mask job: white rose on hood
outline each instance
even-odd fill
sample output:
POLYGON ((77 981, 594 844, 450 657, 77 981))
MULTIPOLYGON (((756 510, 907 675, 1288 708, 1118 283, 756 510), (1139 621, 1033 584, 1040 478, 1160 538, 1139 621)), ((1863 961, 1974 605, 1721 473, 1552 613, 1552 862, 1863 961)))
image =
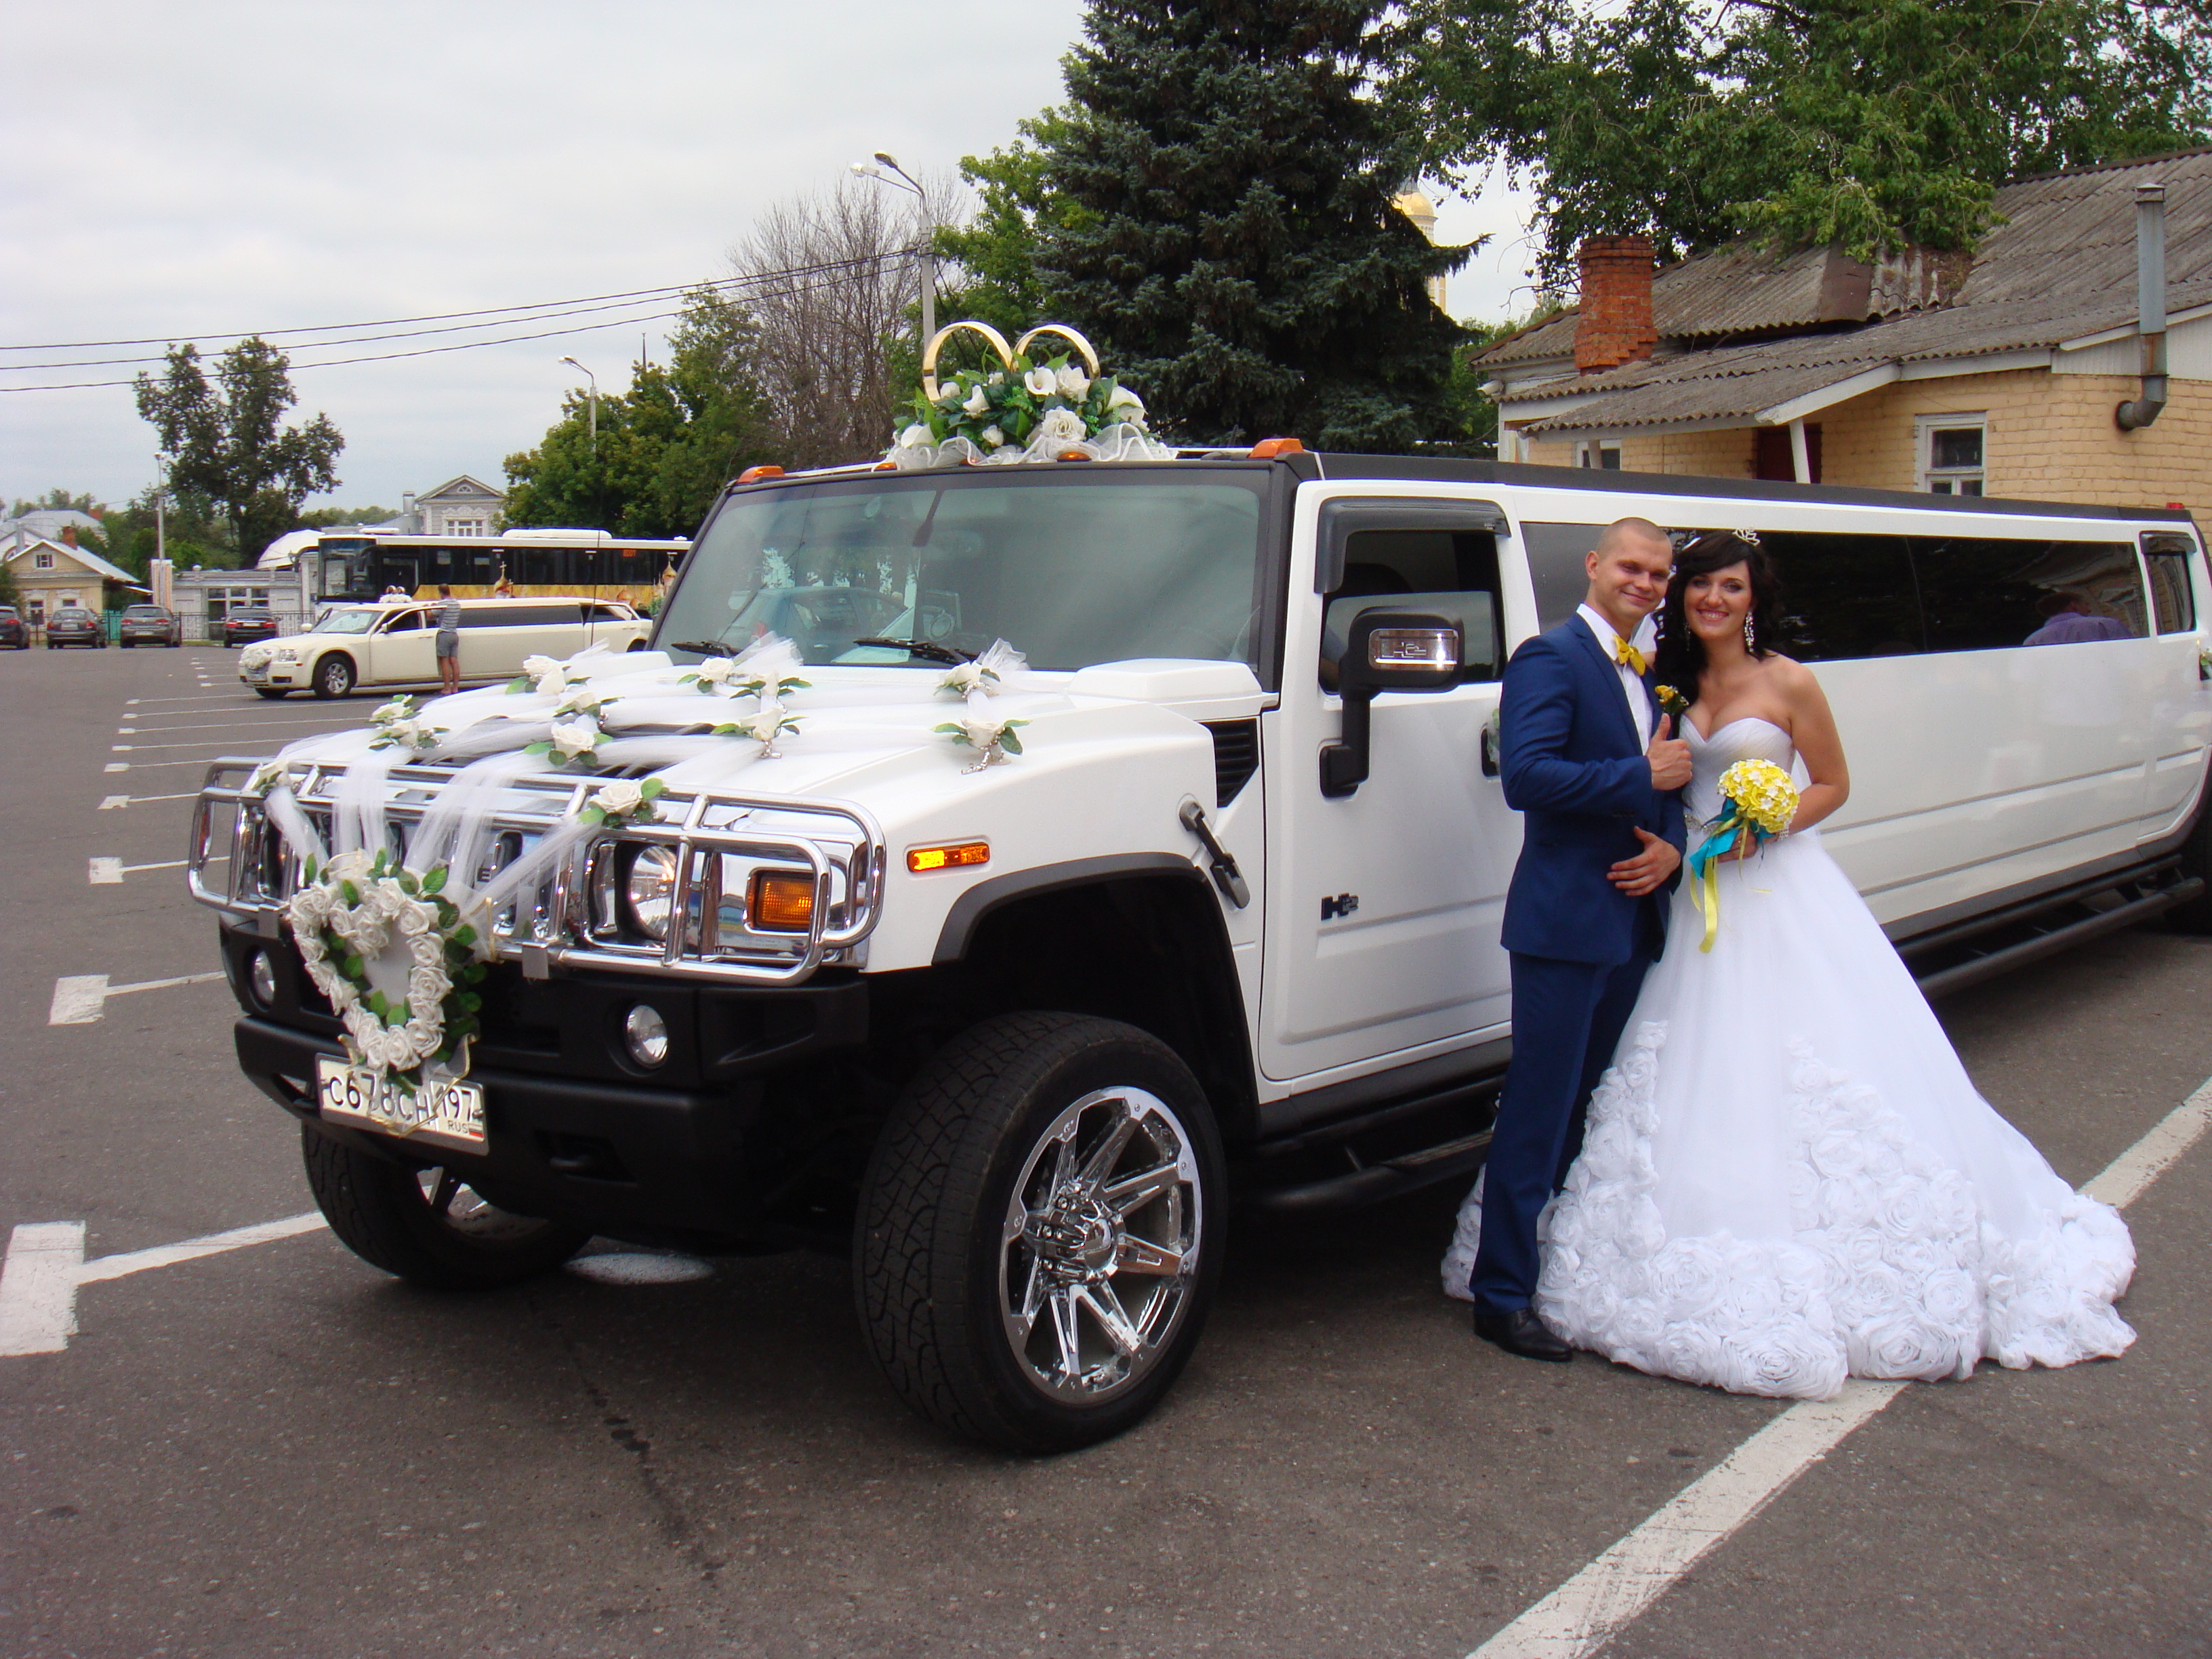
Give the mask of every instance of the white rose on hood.
POLYGON ((990 405, 984 386, 979 382, 970 391, 966 399, 960 406, 969 416, 981 417, 988 412, 990 405))
POLYGON ((1091 384, 1090 378, 1070 364, 1057 369, 1055 376, 1057 390, 1061 396, 1072 401, 1079 401, 1087 395, 1091 384))
POLYGON ((1001 738, 1005 729, 1002 723, 993 720, 968 717, 959 722, 968 743, 978 750, 987 750, 1001 738))
POLYGON ((1052 443, 1081 443, 1088 436, 1082 416, 1072 409, 1060 408, 1047 410, 1040 419, 1037 432, 1040 438, 1052 443))
POLYGON ((1039 367, 1028 371, 1023 377, 1023 385, 1035 397, 1042 398, 1053 395, 1056 389, 1056 380, 1054 373, 1049 368, 1039 367))
POLYGON ((599 807, 610 817, 633 812, 641 803, 643 799, 640 784, 633 780, 618 780, 602 787, 591 797, 589 804, 599 807))
POLYGON ((550 730, 550 742, 564 761, 593 753, 599 733, 596 724, 586 716, 574 720, 555 724, 550 730))
POLYGON ((986 448, 994 449, 1003 447, 1006 441, 1006 435, 998 426, 994 425, 984 429, 980 435, 980 440, 986 448))

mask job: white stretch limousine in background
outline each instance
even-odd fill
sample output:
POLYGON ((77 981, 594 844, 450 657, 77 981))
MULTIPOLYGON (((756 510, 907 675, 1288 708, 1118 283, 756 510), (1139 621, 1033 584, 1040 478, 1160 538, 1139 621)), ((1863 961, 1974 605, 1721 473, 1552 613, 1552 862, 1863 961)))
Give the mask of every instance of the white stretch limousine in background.
POLYGON ((2199 662, 2211 589, 2188 515, 1419 459, 1310 454, 1283 445, 1171 461, 823 471, 733 484, 699 532, 626 690, 604 705, 612 733, 672 738, 732 732, 726 699, 670 696, 690 665, 774 630, 793 638, 806 665, 775 746, 685 747, 655 814, 576 832, 580 773, 461 772, 482 743, 356 775, 353 733, 293 756, 297 809, 322 836, 380 789, 379 836, 404 855, 457 776, 505 778, 456 802, 502 860, 557 831, 577 840, 504 898, 452 1128, 428 1128, 340 1062, 340 1027, 288 939, 285 906, 301 877, 241 756, 213 767, 195 824, 192 890, 221 911, 242 1069, 301 1122, 307 1174, 336 1231, 368 1260, 426 1285, 494 1285, 545 1269, 595 1235, 717 1250, 802 1242, 851 1250, 864 1335, 894 1388, 955 1431, 1033 1451, 1082 1444, 1132 1424, 1174 1379, 1213 1295, 1233 1190, 1243 1206, 1300 1212, 1467 1178, 1486 1152, 1512 1010, 1499 922, 1523 827, 1505 803, 1489 738, 1510 649, 1574 612, 1587 552, 1615 519, 1759 532, 1784 586, 1782 648, 1814 665, 1842 726, 1854 791, 1822 832, 1924 985, 1938 988, 2154 915, 2212 932, 2205 780, 2212 693, 2199 662), (957 725, 963 665, 1003 638, 1026 657, 957 725), (503 1214, 495 1232, 428 1203, 460 1183, 503 1214), (988 765, 957 738, 1019 724, 1018 751, 988 765))
MULTIPOLYGON (((342 696, 357 687, 405 687, 438 684, 434 622, 437 602, 394 598, 371 604, 340 605, 327 612, 311 632, 268 641, 246 647, 240 660, 240 678, 265 697, 278 699, 295 689, 311 689, 322 698, 342 696)), ((562 659, 598 644, 620 653, 641 645, 652 625, 627 604, 603 599, 532 597, 461 600, 459 659, 464 684, 514 677, 532 654, 562 659)))

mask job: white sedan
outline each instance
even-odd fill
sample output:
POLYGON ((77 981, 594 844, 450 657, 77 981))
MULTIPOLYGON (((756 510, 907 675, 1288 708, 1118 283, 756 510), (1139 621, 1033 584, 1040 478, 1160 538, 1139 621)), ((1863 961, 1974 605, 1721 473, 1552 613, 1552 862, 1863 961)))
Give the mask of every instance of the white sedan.
MULTIPOLYGON (((240 678, 263 697, 279 698, 295 690, 310 689, 320 698, 342 697, 358 687, 402 687, 437 684, 435 602, 387 599, 371 604, 338 605, 325 615, 311 632, 265 641, 246 647, 240 659, 240 678)), ((513 678, 530 655, 566 658, 596 644, 620 653, 641 645, 653 624, 625 603, 588 598, 538 598, 460 599, 459 664, 464 684, 513 678)))

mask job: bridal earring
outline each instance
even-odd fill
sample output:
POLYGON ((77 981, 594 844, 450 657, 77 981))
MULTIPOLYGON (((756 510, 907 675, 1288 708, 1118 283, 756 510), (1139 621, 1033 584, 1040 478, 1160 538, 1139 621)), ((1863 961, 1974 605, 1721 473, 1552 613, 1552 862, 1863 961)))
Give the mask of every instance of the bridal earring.
POLYGON ((1755 636, 1753 623, 1750 616, 1747 615, 1743 629, 1744 643, 1747 652, 1754 648, 1755 636))

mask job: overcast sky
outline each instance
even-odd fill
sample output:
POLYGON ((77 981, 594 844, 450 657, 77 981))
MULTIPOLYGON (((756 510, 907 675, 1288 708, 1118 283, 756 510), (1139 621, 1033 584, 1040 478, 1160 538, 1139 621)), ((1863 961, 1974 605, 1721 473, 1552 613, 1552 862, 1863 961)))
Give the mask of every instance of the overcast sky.
MULTIPOLYGON (((514 306, 691 282, 726 273, 726 252, 769 203, 836 183, 855 156, 886 148, 912 171, 938 171, 1014 138, 1014 122, 1061 95, 1057 61, 1080 29, 1078 0, 701 3, 700 0, 416 3, 53 0, 10 9, 10 94, 0 109, 0 346, 192 338, 211 353, 231 334, 514 306)), ((295 369, 301 414, 326 410, 347 437, 335 503, 391 505, 463 471, 501 484, 503 457, 536 443, 576 375, 556 360, 573 353, 612 392, 626 386, 641 328, 632 320, 562 337, 348 367, 295 369)), ((154 441, 125 386, 103 389, 0 393, 0 493, 11 500, 59 486, 120 503, 150 481, 154 441)), ((1440 237, 1498 233, 1451 289, 1455 313, 1496 317, 1529 304, 1519 200, 1499 190, 1443 207, 1440 237)), ((127 379, 136 364, 85 369, 16 367, 157 354, 161 345, 0 351, 0 386, 127 379)), ((434 337, 320 353, 344 356, 439 343, 434 337)))

